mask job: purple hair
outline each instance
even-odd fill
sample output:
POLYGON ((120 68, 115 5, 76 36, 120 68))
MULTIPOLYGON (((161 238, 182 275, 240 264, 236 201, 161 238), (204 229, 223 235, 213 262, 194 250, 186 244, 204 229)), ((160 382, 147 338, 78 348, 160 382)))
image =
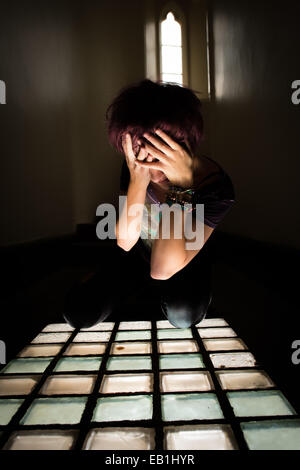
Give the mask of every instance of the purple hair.
POLYGON ((193 155, 203 138, 203 120, 201 112, 201 103, 193 91, 189 88, 170 83, 154 82, 148 79, 145 79, 138 83, 122 89, 107 109, 106 114, 106 123, 109 141, 112 146, 119 152, 123 154, 122 141, 122 136, 128 132, 132 135, 133 148, 136 154, 139 146, 137 142, 139 138, 143 140, 144 132, 152 133, 158 128, 162 129, 172 138, 187 149, 184 141, 188 141, 193 155))

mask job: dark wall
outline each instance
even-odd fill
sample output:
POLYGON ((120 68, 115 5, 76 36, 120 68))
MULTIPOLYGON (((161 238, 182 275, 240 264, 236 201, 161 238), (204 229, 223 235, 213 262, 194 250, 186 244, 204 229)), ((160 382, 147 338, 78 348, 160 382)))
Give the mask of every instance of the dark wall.
POLYGON ((233 178, 236 189, 237 201, 235 209, 227 216, 221 228, 255 239, 285 244, 299 248, 300 242, 298 233, 300 208, 299 189, 300 162, 299 155, 299 138, 300 106, 293 105, 291 101, 291 85, 293 81, 300 78, 300 65, 298 48, 300 3, 295 0, 290 0, 284 3, 270 1, 226 0, 211 0, 210 5, 211 47, 211 58, 213 85, 213 115, 211 130, 211 143, 215 159, 223 164, 233 178))
POLYGON ((120 88, 131 82, 144 78, 143 2, 132 0, 128 3, 121 0, 84 2, 68 0, 52 1, 13 0, 0 3, 0 79, 5 81, 7 90, 7 104, 0 107, 1 157, 2 167, 0 183, 2 194, 2 220, 6 221, 2 227, 0 243, 5 245, 47 237, 72 233, 77 223, 91 222, 95 216, 97 205, 103 202, 111 202, 117 190, 121 160, 108 144, 105 128, 105 111, 110 101, 120 88))

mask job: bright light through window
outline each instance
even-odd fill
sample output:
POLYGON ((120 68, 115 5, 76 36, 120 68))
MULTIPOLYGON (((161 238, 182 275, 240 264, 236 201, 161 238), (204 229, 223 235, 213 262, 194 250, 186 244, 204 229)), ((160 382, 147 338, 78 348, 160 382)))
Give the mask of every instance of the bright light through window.
POLYGON ((182 85, 183 81, 182 60, 182 38, 181 25, 176 21, 172 12, 168 12, 165 20, 161 22, 161 42, 160 46, 161 60, 161 77, 162 81, 175 83, 182 85))

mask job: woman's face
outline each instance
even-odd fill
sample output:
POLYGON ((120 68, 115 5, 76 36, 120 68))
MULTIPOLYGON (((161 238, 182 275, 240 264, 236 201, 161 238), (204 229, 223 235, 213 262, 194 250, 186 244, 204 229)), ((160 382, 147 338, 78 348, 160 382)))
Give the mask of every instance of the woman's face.
MULTIPOLYGON (((152 182, 157 184, 166 183, 169 181, 166 176, 162 171, 158 170, 151 169, 150 172, 150 177, 152 182)), ((140 145, 137 144, 137 142, 133 142, 133 149, 136 156, 136 158, 140 150, 140 145)), ((157 158, 153 157, 149 152, 145 159, 145 161, 150 162, 157 161, 157 158)))

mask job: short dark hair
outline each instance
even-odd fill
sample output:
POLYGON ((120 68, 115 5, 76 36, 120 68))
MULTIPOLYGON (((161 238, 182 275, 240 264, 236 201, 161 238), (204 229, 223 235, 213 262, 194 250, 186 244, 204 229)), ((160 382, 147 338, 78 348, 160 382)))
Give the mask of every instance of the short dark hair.
POLYGON ((146 79, 122 89, 107 109, 106 114, 106 123, 109 141, 118 152, 123 153, 122 140, 122 136, 128 132, 131 134, 134 150, 139 147, 137 140, 143 138, 144 132, 153 133, 158 127, 164 131, 177 142, 185 146, 184 141, 188 142, 193 153, 195 152, 203 138, 203 120, 201 112, 201 102, 195 94, 194 91, 189 88, 170 83, 164 83, 160 81, 156 82, 146 79))

